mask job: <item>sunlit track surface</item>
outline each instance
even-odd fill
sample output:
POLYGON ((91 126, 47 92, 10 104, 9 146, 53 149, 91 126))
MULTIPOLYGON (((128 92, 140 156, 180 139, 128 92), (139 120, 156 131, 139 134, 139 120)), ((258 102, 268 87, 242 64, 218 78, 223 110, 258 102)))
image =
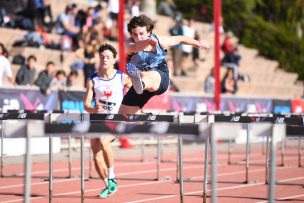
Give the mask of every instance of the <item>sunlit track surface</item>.
MULTIPOLYGON (((232 198, 258 201, 294 198, 301 198, 300 194, 288 194, 282 197, 275 195, 283 187, 303 187, 303 176, 289 177, 287 176, 297 174, 301 164, 301 146, 290 149, 281 149, 286 154, 299 152, 298 165, 296 157, 284 157, 285 167, 275 167, 280 165, 278 158, 277 141, 289 136, 301 137, 304 120, 302 115, 291 116, 281 115, 240 115, 236 114, 204 115, 199 115, 187 120, 181 115, 113 115, 102 115, 75 114, 73 120, 79 122, 61 124, 52 122, 59 118, 51 114, 15 113, 17 114, 1 114, 2 120, 45 120, 41 122, 34 121, 24 122, 26 131, 24 137, 55 136, 64 137, 68 134, 81 139, 81 170, 90 163, 83 163, 83 138, 99 136, 101 132, 106 132, 122 134, 147 134, 161 136, 175 135, 178 139, 178 159, 174 156, 168 159, 179 163, 177 168, 176 163, 162 162, 160 167, 157 161, 157 181, 155 181, 155 163, 149 162, 138 165, 134 162, 127 164, 121 158, 121 166, 118 164, 116 169, 120 187, 126 199, 116 199, 115 202, 140 202, 166 200, 166 202, 174 201, 187 202, 189 198, 203 198, 202 189, 192 188, 198 186, 202 187, 204 169, 203 164, 207 158, 202 155, 207 151, 200 152, 198 157, 201 157, 201 166, 195 161, 185 161, 188 156, 182 144, 183 138, 198 142, 211 140, 211 169, 208 173, 208 179, 212 184, 203 190, 207 192, 207 200, 219 201, 223 198, 232 198), (246 129, 247 135, 247 142, 250 133, 254 133, 257 125, 251 123, 266 123, 268 153, 257 155, 253 154, 248 142, 246 143, 246 163, 244 159, 238 160, 233 160, 229 151, 229 165, 223 161, 223 151, 217 154, 218 140, 236 139, 236 133, 228 133, 232 128, 237 133, 241 129, 246 129), (257 195, 244 197, 225 195, 225 191, 236 190, 243 190, 240 194, 248 192, 252 195, 256 186, 258 190, 263 188, 264 197, 261 197, 262 191, 257 195), (158 197, 134 199, 135 195, 152 195, 158 197), (288 131, 286 124, 300 127, 288 131), (133 191, 135 187, 141 187, 133 194, 124 189, 133 191), (120 173, 120 168, 125 168, 130 171, 120 173), (291 174, 283 174, 287 171, 296 170, 291 174), (229 123, 230 129, 222 130, 229 123), (199 172, 198 174, 192 174, 192 170, 199 172), (286 162, 292 160, 292 165, 286 162), (278 180, 281 184, 274 184, 278 180), (247 178, 244 182, 244 173, 247 178), (152 191, 153 186, 158 188, 152 191), (148 167, 140 170, 141 167, 148 167), (182 181, 177 177, 182 177, 182 181)), ((51 162, 55 165, 52 171, 52 202, 56 199, 60 202, 67 198, 75 198, 80 192, 79 187, 82 192, 80 199, 90 202, 97 200, 96 193, 103 188, 100 180, 90 179, 84 184, 84 179, 88 176, 81 171, 81 182, 79 183, 79 174, 72 178, 66 179, 61 168, 56 168, 57 162, 51 162), (63 185, 73 182, 72 187, 63 185), (99 186, 93 185, 98 181, 99 186), (67 187, 69 191, 63 192, 67 187), (95 195, 91 196, 94 191, 95 195)), ((27 161, 25 166, 28 170, 25 174, 25 184, 5 185, 0 190, 14 189, 20 192, 4 192, 0 195, 26 196, 25 200, 36 201, 45 199, 49 202, 48 193, 41 195, 40 190, 48 191, 48 182, 46 178, 51 171, 46 170, 46 174, 41 173, 41 170, 36 168, 27 161), (42 176, 34 176, 35 171, 40 171, 42 176), (43 183, 39 184, 42 178, 43 183)), ((17 177, 2 177, 7 180, 17 180, 17 177)), ((24 199, 8 200, 3 202, 23 201, 24 199)), ((31 158, 27 152, 26 159, 31 158)), ((65 117, 62 120, 67 120, 64 114, 59 114, 65 117)), ((196 153, 190 157, 196 157, 196 153)), ((240 155, 236 154, 233 159, 240 155)), ((264 151, 258 148, 259 152, 264 151)))

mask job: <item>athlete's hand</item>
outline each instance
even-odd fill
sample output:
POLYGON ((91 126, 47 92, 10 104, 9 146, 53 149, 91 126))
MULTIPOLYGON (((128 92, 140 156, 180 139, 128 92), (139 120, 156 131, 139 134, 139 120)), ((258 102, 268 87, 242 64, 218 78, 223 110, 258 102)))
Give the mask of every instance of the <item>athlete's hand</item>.
POLYGON ((209 43, 205 40, 201 40, 200 43, 199 48, 205 50, 209 49, 210 47, 209 43))
POLYGON ((154 47, 157 45, 158 41, 156 39, 150 38, 149 37, 148 42, 149 44, 154 47))
POLYGON ((96 104, 94 108, 94 112, 97 113, 102 111, 103 109, 103 105, 97 100, 96 99, 96 104))

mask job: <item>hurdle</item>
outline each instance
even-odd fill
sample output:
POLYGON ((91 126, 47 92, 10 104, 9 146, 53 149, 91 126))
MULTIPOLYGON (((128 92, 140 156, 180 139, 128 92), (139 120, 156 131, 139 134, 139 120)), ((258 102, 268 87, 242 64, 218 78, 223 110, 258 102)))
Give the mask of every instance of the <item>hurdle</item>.
MULTIPOLYGON (((1 129, 1 155, 0 162, 1 166, 0 167, 0 177, 5 177, 4 172, 4 159, 3 161, 4 155, 4 135, 5 125, 7 120, 37 120, 46 121, 48 120, 48 116, 44 113, 34 113, 30 111, 10 111, 6 113, 0 113, 1 129)), ((17 176, 17 174, 13 174, 11 175, 7 175, 10 176, 17 176)))
MULTIPOLYGON (((302 152, 301 148, 302 150, 301 142, 304 135, 304 116, 303 118, 303 124, 302 126, 298 125, 290 126, 286 126, 286 139, 295 138, 299 139, 298 140, 298 166, 299 168, 302 167, 301 162, 302 152)), ((276 184, 281 185, 295 185, 300 186, 304 188, 304 184, 292 183, 284 183, 277 179, 276 184)))
MULTIPOLYGON (((136 133, 141 133, 148 134, 154 133, 159 136, 174 133, 184 139, 190 138, 186 136, 184 137, 181 135, 185 134, 185 127, 189 124, 179 125, 167 123, 163 126, 168 126, 167 131, 158 131, 161 125, 156 126, 156 124, 154 123, 142 125, 137 125, 127 132, 123 131, 129 129, 125 126, 132 126, 132 125, 120 122, 113 122, 113 126, 117 126, 114 130, 107 127, 106 123, 102 122, 96 124, 87 122, 83 122, 78 124, 52 124, 40 123, 41 126, 46 126, 32 129, 34 124, 31 120, 26 122, 26 127, 28 131, 26 136, 34 137, 37 136, 56 136, 65 137, 69 135, 76 138, 81 138, 84 134, 88 134, 88 137, 100 136, 100 132, 123 133, 127 134, 136 133), (171 126, 180 126, 181 128, 176 127, 175 131, 169 128, 171 126), (39 130, 41 134, 40 135, 35 131, 39 130), (58 132, 61 135, 54 135, 58 132)), ((294 119, 285 118, 283 119, 275 117, 268 118, 262 117, 239 116, 239 120, 232 116, 225 116, 211 115, 207 117, 210 121, 214 120, 214 123, 210 124, 211 133, 210 137, 211 141, 211 172, 212 198, 216 198, 216 182, 217 184, 215 173, 216 175, 216 139, 222 137, 217 137, 216 129, 217 131, 218 126, 221 122, 232 123, 256 123, 267 122, 271 123, 272 135, 271 133, 272 138, 274 137, 276 133, 283 133, 282 135, 284 138, 287 131, 280 126, 285 126, 285 124, 294 125, 303 125, 303 119, 298 118, 294 119), (215 144, 212 149, 212 143, 215 144)), ((270 139, 271 145, 270 143, 271 150, 269 150, 270 164, 269 190, 268 195, 269 200, 273 202, 275 190, 275 176, 276 144, 276 140, 274 139, 270 139)), ((180 189, 181 203, 183 200, 183 188, 182 159, 182 155, 178 160, 180 168, 180 176, 181 178, 180 189)), ((202 134, 201 124, 189 125, 189 127, 195 126, 198 128, 196 133, 200 134, 198 138, 207 140, 208 136, 207 134, 202 134)), ((30 163, 31 159, 26 155, 27 162, 30 163)), ((26 166, 25 169, 30 170, 30 166, 26 166)), ((82 191, 84 191, 84 182, 82 186, 82 191)), ((30 189, 25 186, 25 190, 27 191, 30 189)), ((82 177, 80 181, 85 181, 82 177)), ((87 121, 83 117, 82 120, 87 121)), ((178 144, 181 146, 182 142, 178 144)), ((204 160, 207 164, 208 161, 204 160)), ((84 172, 82 169, 82 175, 84 172)), ((206 181, 207 177, 205 177, 206 181)))
MULTIPOLYGON (((0 114, 1 128, 1 162, 0 160, 1 165, 1 169, 0 176, 4 178, 3 169, 4 164, 3 161, 4 155, 3 136, 5 125, 6 122, 10 120, 43 120, 50 123, 57 122, 79 122, 81 121, 79 113, 74 113, 59 111, 51 111, 41 110, 37 111, 23 110, 8 110, 7 112, 3 113, 0 114)), ((68 177, 72 178, 71 165, 71 139, 69 136, 68 141, 68 157, 69 173, 68 177)), ((50 137, 49 140, 49 157, 50 161, 53 157, 52 156, 53 152, 51 151, 53 148, 53 141, 50 137)), ((17 176, 17 174, 14 174, 10 176, 17 176)), ((49 164, 52 165, 51 161, 49 164)), ((5 176, 9 176, 11 175, 7 175, 5 176)), ((46 178, 47 180, 47 177, 43 177, 46 178)))
MULTIPOLYGON (((139 122, 144 124, 158 122, 180 123, 181 116, 176 114, 164 114, 160 115, 156 114, 85 114, 84 120, 89 122, 93 122, 98 123, 106 121, 117 122, 123 122, 132 123, 139 122)), ((161 159, 160 150, 161 146, 160 145, 160 140, 158 136, 157 139, 157 153, 156 158, 157 156, 156 165, 156 178, 152 180, 156 180, 156 181, 160 180, 160 167, 161 159)), ((91 176, 91 171, 92 167, 90 166, 89 169, 90 169, 89 176, 91 178, 95 178, 91 176)), ((136 178, 119 178, 122 179, 130 179, 134 180, 136 178)), ((141 147, 141 153, 143 156, 143 147, 141 147)), ((91 161, 90 164, 91 165, 91 161)))
MULTIPOLYGON (((68 134, 76 138, 82 138, 86 133, 86 137, 100 137, 100 133, 104 132, 117 133, 132 134, 136 133, 149 134, 154 133, 160 136, 166 136, 169 134, 171 134, 189 138, 189 135, 194 138, 197 138, 201 136, 199 133, 199 125, 185 125, 181 126, 176 124, 163 123, 155 124, 149 124, 141 125, 118 123, 112 123, 111 126, 115 126, 115 129, 110 127, 109 123, 89 123, 85 122, 77 124, 57 124, 35 123, 29 121, 25 123, 27 127, 27 134, 25 137, 49 136, 49 135, 63 137, 68 136, 68 134)), ((30 168, 31 160, 30 155, 31 154, 27 153, 26 164, 27 174, 25 184, 25 194, 28 194, 24 197, 29 198, 30 188, 27 186, 30 185, 30 168)), ((81 178, 82 184, 81 189, 82 201, 84 197, 84 180, 85 179, 81 178)), ((83 168, 83 161, 81 161, 81 168, 82 178, 84 173, 83 168)), ((27 148, 27 152, 29 152, 30 148, 27 148)), ((29 202, 29 199, 25 200, 25 202, 29 202)))

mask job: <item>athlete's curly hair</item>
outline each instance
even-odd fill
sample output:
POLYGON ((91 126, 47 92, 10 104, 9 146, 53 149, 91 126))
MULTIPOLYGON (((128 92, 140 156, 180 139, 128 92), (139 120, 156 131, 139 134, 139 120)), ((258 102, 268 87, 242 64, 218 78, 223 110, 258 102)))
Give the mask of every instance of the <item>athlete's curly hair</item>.
POLYGON ((128 30, 128 31, 131 35, 132 31, 132 29, 136 28, 137 27, 146 27, 148 33, 152 33, 152 31, 154 27, 154 23, 150 18, 145 15, 141 15, 139 16, 134 16, 130 21, 127 26, 128 30))

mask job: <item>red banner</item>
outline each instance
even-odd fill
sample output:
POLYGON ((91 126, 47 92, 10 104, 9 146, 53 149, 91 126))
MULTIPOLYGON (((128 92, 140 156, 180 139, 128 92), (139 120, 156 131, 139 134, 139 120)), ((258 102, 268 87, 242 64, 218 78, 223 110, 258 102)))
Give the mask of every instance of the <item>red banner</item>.
POLYGON ((293 99, 291 102, 292 108, 292 112, 295 113, 303 113, 304 111, 304 99, 293 99))

